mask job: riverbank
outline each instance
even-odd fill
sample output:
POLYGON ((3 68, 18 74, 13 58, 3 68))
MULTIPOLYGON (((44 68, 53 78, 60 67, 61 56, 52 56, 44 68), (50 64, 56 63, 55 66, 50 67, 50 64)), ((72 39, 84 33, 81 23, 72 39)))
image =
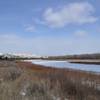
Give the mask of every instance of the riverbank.
POLYGON ((88 64, 95 64, 100 65, 100 59, 68 59, 67 61, 71 63, 75 63, 88 64))
POLYGON ((29 62, 10 61, 0 61, 0 100, 99 100, 100 96, 100 75, 95 75, 91 73, 86 73, 82 71, 77 71, 69 69, 66 69, 52 68, 39 65, 36 65, 29 62))

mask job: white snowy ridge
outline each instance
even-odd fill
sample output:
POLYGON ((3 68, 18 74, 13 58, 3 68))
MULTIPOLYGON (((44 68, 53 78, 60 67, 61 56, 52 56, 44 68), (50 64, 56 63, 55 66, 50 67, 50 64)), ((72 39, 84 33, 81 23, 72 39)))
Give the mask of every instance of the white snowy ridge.
POLYGON ((31 54, 19 53, 0 53, 0 57, 1 56, 9 58, 17 57, 26 58, 40 58, 41 56, 31 54))

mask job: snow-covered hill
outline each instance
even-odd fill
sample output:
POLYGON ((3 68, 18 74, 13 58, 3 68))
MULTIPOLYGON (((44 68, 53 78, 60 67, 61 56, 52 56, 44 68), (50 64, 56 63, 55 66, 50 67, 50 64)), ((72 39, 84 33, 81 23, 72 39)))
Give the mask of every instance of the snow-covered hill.
POLYGON ((2 56, 2 58, 41 58, 41 56, 31 54, 19 53, 0 53, 0 56, 2 56))

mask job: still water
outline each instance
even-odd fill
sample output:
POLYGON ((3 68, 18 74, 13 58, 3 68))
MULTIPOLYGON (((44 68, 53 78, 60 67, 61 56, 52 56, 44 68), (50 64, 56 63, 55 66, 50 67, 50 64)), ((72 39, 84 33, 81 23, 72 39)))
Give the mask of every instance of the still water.
POLYGON ((58 68, 68 68, 78 70, 88 71, 91 72, 100 73, 100 65, 96 65, 86 64, 75 64, 77 63, 73 64, 75 63, 70 63, 66 61, 58 61, 52 60, 54 61, 46 60, 28 60, 34 64, 37 64, 47 66, 58 68))

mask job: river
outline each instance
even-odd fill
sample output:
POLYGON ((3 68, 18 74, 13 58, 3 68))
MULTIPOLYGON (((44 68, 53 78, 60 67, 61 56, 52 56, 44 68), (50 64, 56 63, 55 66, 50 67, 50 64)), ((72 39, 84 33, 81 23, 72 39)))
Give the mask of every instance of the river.
POLYGON ((29 60, 27 61, 34 63, 32 64, 37 64, 47 66, 58 68, 66 68, 78 70, 88 71, 89 72, 100 73, 100 65, 86 64, 82 64, 70 63, 66 61, 62 61, 50 60, 29 60))

